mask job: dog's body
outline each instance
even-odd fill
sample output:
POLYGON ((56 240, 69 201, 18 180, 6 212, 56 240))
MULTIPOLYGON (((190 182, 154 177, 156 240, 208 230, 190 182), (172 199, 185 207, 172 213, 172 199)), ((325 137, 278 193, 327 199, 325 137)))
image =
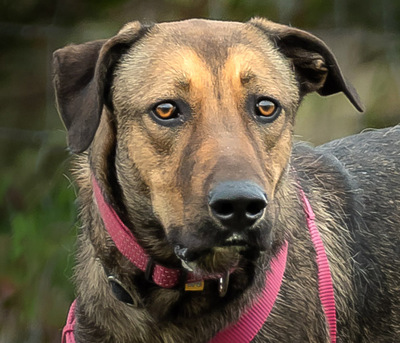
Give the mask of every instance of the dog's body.
POLYGON ((68 129, 71 151, 89 151, 79 157, 76 170, 83 228, 80 236, 76 278, 78 301, 75 334, 77 342, 207 342, 219 331, 235 322, 264 286, 264 273, 286 239, 289 244, 286 269, 278 297, 271 313, 253 342, 330 342, 329 330, 318 292, 318 273, 314 249, 309 236, 299 188, 303 189, 312 205, 329 260, 335 292, 338 342, 396 342, 400 332, 400 189, 400 127, 369 132, 330 143, 314 149, 302 144, 292 145, 291 138, 295 113, 303 96, 313 90, 325 95, 342 91, 358 109, 362 108, 356 93, 343 77, 331 52, 320 40, 305 32, 258 19, 245 24, 193 20, 145 27, 136 22, 128 25, 113 39, 64 48, 55 54, 55 81, 59 110, 68 129), (175 268, 191 268, 195 274, 203 277, 231 273, 226 295, 218 294, 218 278, 207 279, 203 291, 186 292, 180 287, 165 289, 153 284, 120 253, 106 231, 93 195, 92 178, 96 178, 105 197, 150 256, 159 263, 175 268), (131 294, 135 306, 129 306, 115 297, 106 279, 109 274, 115 275, 131 294))

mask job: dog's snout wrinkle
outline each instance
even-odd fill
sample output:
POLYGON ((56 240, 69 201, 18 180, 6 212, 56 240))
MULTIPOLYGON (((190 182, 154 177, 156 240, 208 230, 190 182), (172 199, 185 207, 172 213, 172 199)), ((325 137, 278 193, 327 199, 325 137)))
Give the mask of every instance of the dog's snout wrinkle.
POLYGON ((260 187, 255 183, 247 181, 229 181, 218 184, 209 194, 209 206, 214 219, 230 230, 239 231, 249 228, 259 219, 263 216, 267 203, 267 197, 260 187))

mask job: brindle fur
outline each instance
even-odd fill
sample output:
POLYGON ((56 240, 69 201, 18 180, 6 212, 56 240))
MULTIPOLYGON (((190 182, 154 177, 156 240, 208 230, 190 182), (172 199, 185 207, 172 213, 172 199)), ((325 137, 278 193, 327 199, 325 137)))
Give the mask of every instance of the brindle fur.
POLYGON ((298 190, 299 183, 310 199, 331 266, 337 308, 338 342, 397 342, 400 334, 400 246, 398 230, 400 223, 400 127, 364 133, 327 144, 315 149, 303 144, 292 144, 292 134, 295 114, 304 95, 315 90, 324 96, 342 91, 360 111, 362 106, 355 91, 343 77, 333 55, 323 42, 306 32, 260 19, 253 19, 248 24, 195 20, 146 26, 136 22, 127 25, 112 39, 65 47, 55 53, 55 85, 59 111, 68 130, 70 148, 77 156, 74 172, 79 190, 81 229, 75 275, 78 304, 75 335, 77 342, 206 342, 218 331, 235 321, 264 285, 264 273, 285 238, 289 241, 288 261, 280 293, 270 316, 253 342, 329 342, 328 327, 319 301, 315 252, 307 230, 304 212, 298 190), (217 280, 208 280, 203 292, 185 292, 181 289, 163 289, 146 281, 142 273, 122 256, 106 232, 93 197, 91 182, 92 174, 96 176, 106 198, 151 256, 159 263, 174 267, 181 267, 172 247, 178 243, 191 248, 200 247, 207 251, 194 263, 195 273, 204 274, 224 271, 239 265, 231 277, 227 296, 218 297, 217 280), (252 252, 234 247, 218 247, 220 227, 211 219, 207 204, 207 195, 214 185, 227 180, 249 180, 261 186, 269 198, 266 212, 247 238, 252 252), (283 108, 279 117, 271 123, 261 124, 254 119, 254 96, 269 96, 279 100, 283 108), (154 119, 150 113, 156 103, 175 100, 186 120, 179 125, 168 127, 154 119), (107 282, 105 269, 117 276, 133 294, 135 305, 130 307, 115 298, 107 282))

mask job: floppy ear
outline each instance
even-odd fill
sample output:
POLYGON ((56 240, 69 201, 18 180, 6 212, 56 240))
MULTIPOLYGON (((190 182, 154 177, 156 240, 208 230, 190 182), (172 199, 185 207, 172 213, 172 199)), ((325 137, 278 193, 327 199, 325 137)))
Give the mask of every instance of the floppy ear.
POLYGON ((293 65, 299 84, 301 95, 316 91, 321 95, 326 96, 339 92, 343 92, 358 111, 363 112, 364 107, 354 87, 345 79, 333 54, 326 44, 322 40, 307 32, 287 26, 278 24, 261 18, 254 18, 248 22, 263 31, 275 44, 281 53, 290 59, 293 65))
POLYGON ((98 127, 104 103, 110 89, 110 83, 114 66, 121 55, 136 41, 148 31, 149 26, 143 26, 137 21, 126 26, 115 36, 108 40, 100 40, 78 45, 67 46, 54 52, 53 57, 53 79, 58 110, 68 131, 68 144, 71 151, 77 153, 86 150, 90 145, 98 127))

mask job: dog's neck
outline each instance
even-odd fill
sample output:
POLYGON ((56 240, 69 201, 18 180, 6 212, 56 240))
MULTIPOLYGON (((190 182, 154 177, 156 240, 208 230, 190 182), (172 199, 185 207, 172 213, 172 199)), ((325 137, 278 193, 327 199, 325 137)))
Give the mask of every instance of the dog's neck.
MULTIPOLYGON (((317 235, 318 231, 313 223, 313 213, 310 205, 302 190, 300 190, 298 194, 302 200, 302 201, 307 218, 308 225, 311 235, 313 241, 317 251, 317 254, 321 253, 323 255, 325 251, 319 252, 318 251, 317 247, 322 245, 321 243, 315 242, 313 236, 317 235), (314 230, 314 233, 311 231, 314 230)), ((99 213, 107 230, 107 217, 117 215, 114 213, 107 213, 105 215, 103 210, 102 212, 101 207, 106 205, 104 198, 98 196, 101 195, 101 191, 97 183, 93 183, 93 187, 96 201, 94 205, 98 206, 99 213), (102 201, 104 204, 102 205, 102 201)), ((270 277, 270 280, 267 276, 266 286, 262 292, 261 289, 256 290, 256 293, 264 294, 265 290, 269 291, 273 289, 273 285, 277 283, 280 285, 283 276, 284 266, 280 271, 277 281, 270 277), (270 285, 272 281, 272 286, 270 285)), ((326 313, 335 313, 334 309, 333 311, 329 310, 329 306, 334 306, 334 301, 333 296, 327 300, 322 298, 321 299, 323 306, 326 313), (325 310, 325 306, 328 306, 328 310, 325 310)), ((129 304, 130 300, 128 301, 121 299, 126 304, 136 306, 140 306, 138 303, 136 294, 132 295, 129 292, 129 295, 132 299, 132 304, 129 304), (133 297, 135 297, 135 302, 133 298, 133 297)), ((330 318, 328 315, 328 319, 331 327, 331 334, 334 338, 335 330, 335 324, 334 318, 330 318)), ((327 279, 321 281, 323 291, 324 295, 326 292, 326 285, 329 284, 331 285, 331 280, 327 279)), ((273 258, 270 264, 270 273, 274 274, 274 269, 275 259, 273 258)), ((254 298, 254 293, 253 295, 247 294, 246 299, 244 304, 248 303, 249 299, 254 298)), ((120 282, 109 283, 111 284, 111 288, 121 286, 120 282)), ((272 308, 274 301, 273 300, 266 312, 268 317, 269 312, 272 308)), ((231 322, 235 322, 238 318, 227 318, 227 323, 231 322)), ((232 297, 226 301, 225 305, 230 302, 232 302, 234 297, 232 297)), ((320 275, 325 274, 330 276, 329 272, 325 273, 324 271, 320 271, 320 275)), ((259 279, 256 283, 260 285, 265 283, 260 281, 259 279)), ((263 303, 262 308, 265 309, 265 300, 260 302, 263 303)), ((331 290, 333 295, 333 288, 328 286, 328 291, 331 290)), ((326 262, 323 268, 329 268, 329 266, 326 262)), ((124 255, 124 249, 120 249, 117 244, 118 249, 123 251, 120 252, 124 255)), ((219 342, 218 338, 219 336, 217 334, 217 340, 213 340, 212 342, 219 342)), ((279 290, 279 287, 277 287, 275 296, 275 298, 279 290)), ((278 264, 281 263, 285 264, 287 263, 278 260, 278 264)), ((266 318, 260 320, 261 323, 265 322, 266 318)), ((242 320, 240 320, 238 326, 241 327, 242 320)), ((258 331, 260 327, 252 329, 258 331)), ((259 308, 254 311, 259 312, 259 308)), ((230 336, 231 329, 228 330, 230 336)), ((236 332, 233 328, 231 332, 236 332)), ((109 279, 109 280, 115 281, 115 279, 109 279)), ((284 258, 286 260, 286 252, 284 258)), ((253 287, 250 291, 254 291, 253 287)), ((320 264, 318 261, 318 267, 320 264)), ((261 299, 264 299, 262 295, 261 299)), ((215 304, 212 301, 211 304, 215 304)), ((237 326, 233 326, 234 329, 237 326)), ((113 238, 113 235, 110 236, 113 238)), ((252 313, 252 310, 249 311, 252 313)), ((317 260, 319 259, 317 256, 317 260)), ((207 296, 210 294, 209 292, 207 296)), ((253 316, 253 314, 250 315, 253 316)))

